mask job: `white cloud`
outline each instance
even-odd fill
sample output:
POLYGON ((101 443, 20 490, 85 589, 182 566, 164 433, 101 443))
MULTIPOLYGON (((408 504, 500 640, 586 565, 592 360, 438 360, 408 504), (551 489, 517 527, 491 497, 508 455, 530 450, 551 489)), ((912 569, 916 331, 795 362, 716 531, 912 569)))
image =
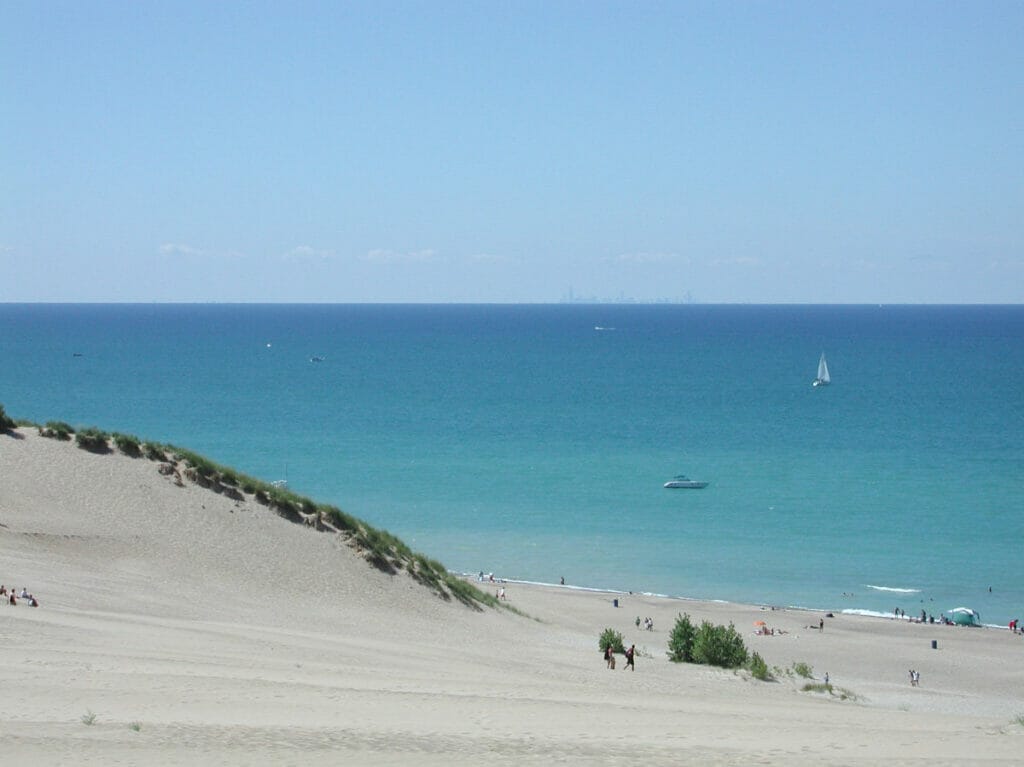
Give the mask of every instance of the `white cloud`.
POLYGON ((195 256, 204 255, 204 251, 185 244, 175 243, 165 243, 159 247, 159 253, 166 255, 195 256))
POLYGON ((334 252, 326 249, 319 249, 306 245, 301 245, 293 248, 284 254, 284 258, 288 260, 326 260, 334 257, 334 252))
POLYGON ((635 264, 662 263, 673 261, 689 262, 689 259, 683 257, 676 253, 662 252, 631 252, 605 257, 605 261, 616 263, 635 264))
POLYGON ((402 252, 380 249, 370 251, 361 257, 362 260, 382 264, 398 264, 425 263, 437 261, 436 252, 432 249, 426 249, 415 251, 402 252))
POLYGON ((716 259, 711 261, 712 266, 729 266, 752 267, 759 267, 763 265, 762 261, 759 257, 743 256, 730 258, 716 259))
POLYGON ((240 259, 245 257, 244 253, 235 250, 221 251, 211 251, 180 243, 166 243, 158 247, 161 255, 213 259, 240 259))

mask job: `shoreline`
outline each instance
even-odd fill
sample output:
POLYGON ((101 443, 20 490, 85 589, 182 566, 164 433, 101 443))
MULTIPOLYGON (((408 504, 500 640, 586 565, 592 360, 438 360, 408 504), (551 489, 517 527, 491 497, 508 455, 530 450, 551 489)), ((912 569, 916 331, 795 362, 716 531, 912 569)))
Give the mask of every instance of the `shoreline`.
MULTIPOLYGON (((739 608, 759 609, 774 612, 788 611, 808 613, 832 614, 892 621, 898 623, 956 628, 980 628, 1010 631, 1009 625, 985 623, 975 626, 962 626, 954 624, 944 624, 937 620, 933 623, 922 621, 906 615, 898 617, 888 613, 859 608, 818 608, 795 605, 776 605, 687 596, 681 596, 654 592, 623 590, 564 583, 553 583, 524 579, 495 577, 494 584, 509 584, 620 596, 639 596, 670 601, 698 604, 729 605, 739 608)), ((479 588, 491 585, 490 581, 478 581, 479 573, 470 573, 453 570, 449 572, 470 582, 479 588)))

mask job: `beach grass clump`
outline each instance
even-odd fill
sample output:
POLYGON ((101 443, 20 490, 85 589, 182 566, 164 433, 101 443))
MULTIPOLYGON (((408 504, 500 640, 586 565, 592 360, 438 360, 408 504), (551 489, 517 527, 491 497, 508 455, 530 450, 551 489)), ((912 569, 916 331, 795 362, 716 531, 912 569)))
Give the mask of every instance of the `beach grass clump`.
POLYGON ((794 662, 792 665, 792 671, 798 676, 807 679, 812 679, 814 675, 813 672, 813 668, 808 664, 804 662, 794 662))
POLYGON ((137 733, 141 731, 142 726, 141 722, 137 721, 133 721, 128 724, 128 728, 133 731, 137 733))
POLYGON ((47 421, 44 426, 39 428, 39 434, 44 437, 54 439, 61 441, 69 441, 74 430, 69 424, 59 421, 47 421))
POLYGON ((667 653, 670 660, 674 662, 693 662, 693 647, 696 630, 688 614, 684 613, 678 616, 669 636, 667 653))
POLYGON ((443 588, 447 571, 439 562, 419 553, 414 553, 408 567, 408 571, 414 579, 430 588, 443 594, 445 599, 450 599, 450 594, 443 588))
POLYGON ((2 405, 0 405, 0 431, 4 431, 15 428, 16 424, 14 420, 8 417, 2 405))
POLYGON ((96 453, 105 453, 109 452, 109 445, 108 443, 109 435, 105 432, 95 427, 89 427, 75 431, 75 441, 78 447, 85 450, 96 453))
POLYGON ((118 450, 122 453, 130 457, 137 458, 142 455, 140 440, 136 437, 132 435, 117 433, 115 432, 112 436, 113 441, 118 450))
POLYGON ((96 721, 97 717, 95 713, 88 709, 87 712, 81 716, 81 720, 83 724, 89 726, 93 725, 96 721))
POLYGON ((445 570, 443 583, 452 596, 465 606, 470 607, 479 611, 484 606, 503 609, 527 618, 525 613, 507 602, 500 601, 496 595, 484 591, 464 579, 445 570))
POLYGON ((187 467, 193 469, 197 475, 209 480, 219 475, 219 466, 212 461, 194 452, 174 446, 168 445, 167 449, 171 451, 177 460, 184 461, 187 467))
POLYGON ((142 447, 143 455, 149 460, 164 463, 168 463, 168 457, 162 445, 152 442, 146 442, 142 447))
POLYGON ((389 532, 363 523, 354 535, 354 542, 363 552, 368 561, 379 569, 393 573, 401 568, 403 563, 409 561, 414 554, 405 543, 389 532))
POLYGON ((800 691, 809 692, 824 693, 833 697, 837 697, 843 701, 855 701, 859 700, 859 696, 846 688, 836 687, 829 683, 805 683, 800 691))
POLYGON ((604 653, 610 645, 614 653, 625 653, 624 640, 621 633, 611 628, 606 628, 601 634, 599 638, 599 649, 604 653))
POLYGON ((748 669, 753 677, 761 681, 772 681, 774 678, 765 661, 757 652, 753 652, 749 660, 748 669))
POLYGON ((319 508, 327 520, 336 528, 348 532, 354 532, 359 529, 359 521, 353 516, 348 514, 335 506, 329 505, 324 505, 319 508))

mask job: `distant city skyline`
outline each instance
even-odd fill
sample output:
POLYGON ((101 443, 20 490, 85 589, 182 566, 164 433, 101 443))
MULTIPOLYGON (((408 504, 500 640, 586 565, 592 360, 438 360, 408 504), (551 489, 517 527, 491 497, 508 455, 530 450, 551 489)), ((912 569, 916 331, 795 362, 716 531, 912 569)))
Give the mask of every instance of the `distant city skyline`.
POLYGON ((602 301, 733 303, 1022 303, 1024 294, 1024 3, 623 3, 574 1, 512 4, 383 2, 379 3, 6 3, 0 14, 0 301, 535 303, 602 301))

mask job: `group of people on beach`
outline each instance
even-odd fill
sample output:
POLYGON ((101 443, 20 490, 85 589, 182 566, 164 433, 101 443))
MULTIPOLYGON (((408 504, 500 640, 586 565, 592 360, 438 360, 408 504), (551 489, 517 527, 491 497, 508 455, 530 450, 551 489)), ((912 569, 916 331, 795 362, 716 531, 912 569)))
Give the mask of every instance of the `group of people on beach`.
POLYGON ((941 614, 937 622, 936 617, 928 613, 922 609, 920 616, 907 618, 905 611, 900 608, 894 608, 894 618, 907 620, 911 623, 932 624, 939 623, 942 625, 953 625, 953 621, 941 614))
POLYGON ((28 602, 31 607, 38 607, 39 603, 33 594, 29 593, 26 587, 23 587, 19 595, 16 588, 12 586, 9 591, 5 585, 0 584, 0 598, 6 598, 7 603, 11 606, 16 606, 19 598, 28 602))
MULTIPOLYGON (((627 669, 635 671, 635 644, 631 644, 630 648, 625 651, 626 664, 623 670, 627 669)), ((604 656, 607 668, 614 670, 616 666, 615 653, 611 645, 608 645, 604 652, 604 656)))
MULTIPOLYGON (((644 630, 653 631, 653 620, 649 617, 647 617, 642 620, 644 630)), ((636 627, 639 629, 641 625, 641 618, 637 615, 635 622, 636 627)))

